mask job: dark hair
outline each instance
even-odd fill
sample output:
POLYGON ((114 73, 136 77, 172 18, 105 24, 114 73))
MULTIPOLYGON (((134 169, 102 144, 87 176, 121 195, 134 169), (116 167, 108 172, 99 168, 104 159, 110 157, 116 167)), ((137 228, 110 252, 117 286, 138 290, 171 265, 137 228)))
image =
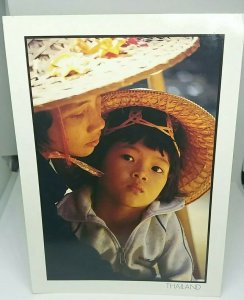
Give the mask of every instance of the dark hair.
MULTIPOLYGON (((99 169, 100 169, 105 156, 109 149, 115 144, 119 142, 125 142, 129 144, 134 144, 140 141, 142 141, 144 145, 154 150, 158 150, 161 154, 164 151, 168 153, 170 162, 170 168, 168 178, 165 186, 157 199, 164 202, 170 202, 175 196, 184 196, 180 193, 179 188, 180 158, 172 139, 167 135, 155 128, 138 124, 134 124, 134 125, 119 129, 107 135, 102 136, 99 144, 94 151, 86 160, 89 164, 99 169)), ((141 107, 142 115, 143 119, 160 126, 166 126, 166 113, 152 108, 141 107)), ((106 121, 106 128, 112 128, 121 124, 128 118, 131 107, 127 108, 119 109, 108 114, 106 121)), ((182 149, 183 144, 178 137, 184 138, 182 128, 176 120, 171 118, 174 124, 175 138, 178 146, 182 149)), ((90 181, 92 182, 96 182, 95 178, 90 181)))
POLYGON ((33 114, 33 122, 35 137, 36 146, 38 151, 43 151, 49 145, 50 141, 48 134, 48 129, 51 127, 52 123, 52 116, 50 112, 48 111, 41 111, 43 112, 38 112, 33 114))

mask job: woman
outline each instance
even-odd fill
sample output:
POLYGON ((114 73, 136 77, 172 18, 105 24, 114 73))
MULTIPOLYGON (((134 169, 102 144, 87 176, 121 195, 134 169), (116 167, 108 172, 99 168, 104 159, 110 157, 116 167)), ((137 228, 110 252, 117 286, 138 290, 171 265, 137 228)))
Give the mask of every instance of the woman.
POLYGON ((52 280, 63 280, 67 279, 71 280, 86 279, 116 279, 116 275, 112 271, 109 264, 100 258, 99 254, 91 247, 85 245, 81 246, 65 221, 60 218, 57 214, 56 204, 61 200, 67 189, 66 183, 61 176, 57 174, 55 170, 49 162, 51 157, 54 163, 65 158, 69 165, 72 160, 72 156, 81 157, 89 155, 99 141, 101 130, 104 126, 104 122, 101 116, 100 99, 96 97, 81 98, 77 102, 77 97, 74 97, 69 100, 69 104, 62 106, 61 105, 52 109, 34 113, 34 125, 37 153, 37 157, 42 215, 43 229, 47 275, 47 279, 52 280))

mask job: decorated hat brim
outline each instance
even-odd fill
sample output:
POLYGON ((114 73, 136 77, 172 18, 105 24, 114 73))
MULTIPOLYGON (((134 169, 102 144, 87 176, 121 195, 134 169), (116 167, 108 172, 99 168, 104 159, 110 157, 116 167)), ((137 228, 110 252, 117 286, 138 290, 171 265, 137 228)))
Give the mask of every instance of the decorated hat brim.
MULTIPOLYGON (((37 68, 36 72, 31 71, 30 76, 31 90, 34 109, 36 111, 46 110, 72 103, 77 103, 104 93, 117 90, 121 88, 147 78, 156 72, 164 71, 182 61, 196 51, 199 46, 199 37, 148 37, 146 40, 146 46, 138 46, 123 48, 126 53, 113 58, 95 58, 88 55, 76 54, 76 60, 80 61, 84 60, 88 71, 84 74, 67 77, 57 76, 49 76, 47 71, 42 74, 37 68)), ((44 39, 39 41, 45 42, 42 51, 42 55, 50 55, 50 58, 55 57, 58 53, 54 53, 50 49, 50 45, 55 45, 59 39, 44 39)), ((40 49, 33 47, 28 49, 29 59, 29 65, 38 65, 38 63, 40 49)), ((61 40, 65 42, 66 38, 61 40)))

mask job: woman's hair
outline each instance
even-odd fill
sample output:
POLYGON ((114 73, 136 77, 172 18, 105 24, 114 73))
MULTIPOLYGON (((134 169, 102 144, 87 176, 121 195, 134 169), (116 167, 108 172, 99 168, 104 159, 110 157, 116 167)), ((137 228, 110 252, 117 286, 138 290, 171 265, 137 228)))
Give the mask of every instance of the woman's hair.
MULTIPOLYGON (((122 142, 130 144, 134 144, 140 141, 150 149, 157 150, 162 154, 164 150, 169 156, 170 166, 168 178, 165 186, 158 197, 158 200, 165 202, 170 202, 175 196, 182 196, 178 187, 179 183, 180 163, 180 158, 176 148, 171 138, 158 129, 140 124, 134 124, 120 129, 119 129, 107 135, 103 135, 99 144, 91 155, 87 157, 86 162, 99 169, 101 169, 103 161, 109 149, 117 143, 122 142)), ((143 119, 159 126, 166 126, 166 121, 167 115, 163 112, 152 108, 140 107, 143 119)), ((106 126, 105 130, 108 128, 112 128, 118 126, 128 119, 131 107, 128 108, 118 109, 108 114, 106 121, 106 126)), ((184 133, 182 127, 176 121, 172 119, 175 133, 175 139, 180 151, 183 147, 182 141, 179 138, 184 141, 184 133)))
POLYGON ((43 112, 38 112, 33 114, 33 121, 35 137, 36 146, 38 151, 42 151, 46 149, 50 142, 48 134, 48 129, 51 127, 52 123, 52 116, 50 112, 48 111, 41 111, 43 112))

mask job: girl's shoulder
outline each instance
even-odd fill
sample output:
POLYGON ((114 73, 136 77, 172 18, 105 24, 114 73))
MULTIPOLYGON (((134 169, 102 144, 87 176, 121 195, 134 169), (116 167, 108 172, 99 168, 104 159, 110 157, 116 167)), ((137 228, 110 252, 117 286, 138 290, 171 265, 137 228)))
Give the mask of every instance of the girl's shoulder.
POLYGON ((185 204, 184 200, 179 198, 175 198, 169 203, 163 203, 159 201, 155 201, 150 205, 146 211, 145 210, 144 217, 146 217, 152 215, 161 215, 169 214, 173 212, 175 212, 183 208, 184 208, 185 204))
POLYGON ((79 222, 85 219, 90 211, 91 211, 91 196, 92 192, 90 187, 86 186, 85 186, 80 189, 66 194, 62 200, 58 203, 57 207, 57 211, 60 216, 67 221, 74 222, 79 222))

